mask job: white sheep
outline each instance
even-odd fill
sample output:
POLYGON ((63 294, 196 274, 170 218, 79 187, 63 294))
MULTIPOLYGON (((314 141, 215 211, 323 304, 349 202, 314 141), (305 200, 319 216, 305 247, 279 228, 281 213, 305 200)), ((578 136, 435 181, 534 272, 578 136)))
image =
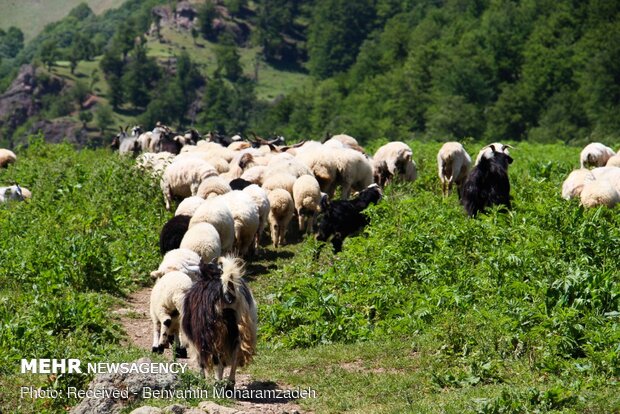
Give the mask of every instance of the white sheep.
POLYGON ((471 158, 464 148, 463 145, 457 142, 447 142, 442 146, 437 155, 438 173, 442 186, 442 193, 444 197, 449 195, 452 189, 453 183, 459 189, 467 177, 471 164, 471 158))
POLYGON ((152 351, 162 353, 165 347, 167 347, 173 337, 178 341, 182 349, 186 348, 187 342, 180 327, 180 323, 183 313, 183 304, 186 292, 192 287, 193 283, 192 279, 184 273, 175 271, 165 274, 158 280, 152 290, 150 300, 150 313, 153 325, 153 338, 152 351))
POLYGON ((218 176, 213 176, 208 178, 203 181, 198 188, 197 192, 197 196, 201 197, 204 199, 206 199, 232 191, 230 186, 227 181, 222 178, 218 176))
POLYGON ((201 182, 206 179, 217 174, 216 170, 208 162, 195 158, 189 158, 176 161, 169 165, 165 170, 160 184, 164 197, 167 210, 170 210, 170 204, 174 196, 178 196, 183 198, 196 195, 201 182))
POLYGON ((590 208, 604 205, 612 209, 616 204, 620 202, 620 194, 616 189, 609 181, 602 179, 596 179, 594 180, 586 180, 581 193, 581 205, 587 208, 590 208))
POLYGON ((356 139, 348 135, 344 134, 339 134, 333 136, 323 144, 328 147, 339 148, 347 148, 355 150, 363 154, 365 153, 364 149, 361 147, 356 139))
POLYGON ((486 157, 492 156, 493 152, 491 147, 492 145, 496 152, 502 152, 509 156, 509 149, 512 149, 513 147, 509 145, 496 142, 487 145, 482 148, 479 152, 476 159, 475 165, 477 165, 480 161, 483 156, 488 156, 486 157))
POLYGON ((292 195, 293 190, 293 186, 296 180, 296 177, 288 173, 281 173, 271 176, 267 175, 263 183, 262 188, 268 193, 276 189, 283 189, 287 191, 292 195))
POLYGON ((197 146, 186 146, 181 149, 181 153, 192 152, 203 152, 208 154, 212 157, 216 157, 222 159, 227 163, 231 161, 237 153, 217 143, 204 141, 198 141, 197 146))
POLYGON ((313 175, 312 171, 305 165, 299 161, 289 153, 282 153, 271 157, 264 174, 268 177, 283 173, 289 174, 297 178, 303 175, 313 175))
POLYGON ((200 256, 192 250, 179 248, 167 252, 163 258, 157 270, 153 271, 150 275, 154 279, 160 278, 167 273, 174 271, 178 271, 186 274, 194 281, 200 277, 200 271, 199 267, 200 263, 200 256))
POLYGON ((601 167, 592 169, 591 171, 595 179, 599 180, 603 179, 609 182, 620 192, 620 168, 616 167, 609 167, 601 167))
POLYGON ((17 158, 14 152, 11 151, 11 150, 0 148, 0 168, 7 168, 9 164, 11 164, 15 162, 17 158))
POLYGON ((579 169, 571 172, 563 183, 562 188, 562 198, 567 200, 579 197, 582 191, 584 186, 585 180, 595 180, 594 176, 590 170, 586 169, 579 169))
POLYGON ((383 187, 389 183, 395 176, 406 181, 415 181, 417 177, 417 168, 415 163, 412 158, 413 153, 410 147, 403 142, 397 141, 393 141, 381 146, 376 152, 372 161, 374 179, 376 183, 383 187))
POLYGON ((605 166, 607 162, 615 153, 612 149, 606 146, 601 143, 590 143, 581 151, 580 156, 580 162, 581 168, 597 167, 601 167, 605 166))
POLYGON ((608 159, 605 165, 605 166, 610 167, 620 167, 620 154, 617 153, 608 159))
POLYGON ((267 167, 260 165, 256 165, 244 171, 240 178, 258 185, 262 185, 267 167))
POLYGON ((323 192, 327 193, 330 198, 333 198, 337 183, 336 180, 339 173, 335 151, 331 149, 322 147, 320 144, 312 144, 305 148, 307 143, 300 147, 296 158, 310 169, 319 183, 320 187, 323 192))
POLYGON ((175 216, 183 215, 188 216, 193 216, 195 212, 205 200, 205 199, 199 196, 193 196, 186 198, 180 202, 175 212, 175 216))
POLYGON ((22 201, 26 198, 30 198, 24 196, 23 191, 24 189, 18 185, 14 185, 6 187, 0 187, 0 203, 3 203, 11 201, 22 201))
POLYGON ((373 169, 371 164, 367 157, 358 151, 350 149, 343 149, 336 152, 336 162, 338 169, 337 184, 341 184, 341 198, 344 200, 348 199, 352 189, 354 190, 361 191, 373 183, 373 169))
POLYGON ((284 244, 286 232, 295 210, 294 202, 289 192, 283 189, 278 188, 268 193, 268 197, 270 205, 269 222, 270 223, 271 235, 274 247, 277 247, 284 244))
POLYGON ((312 229, 314 217, 318 213, 322 195, 318 181, 311 175, 303 175, 295 181, 293 188, 293 198, 298 219, 299 225, 299 231, 309 233, 312 229))
POLYGON ((220 241, 221 251, 225 253, 230 252, 233 247, 235 239, 235 224, 233 215, 225 200, 219 197, 215 197, 204 201, 198 209, 194 213, 189 223, 190 228, 200 223, 209 223, 216 229, 220 237, 220 241))
POLYGON ((255 203, 258 208, 259 216, 259 226, 256 235, 254 244, 254 248, 258 249, 260 245, 260 239, 265 228, 268 222, 268 218, 270 210, 270 205, 267 192, 263 189, 257 185, 253 184, 243 189, 242 191, 250 195, 250 196, 255 203))
POLYGON ((201 222, 190 227, 185 234, 180 244, 179 248, 185 248, 193 251, 197 253, 206 264, 215 258, 221 256, 221 243, 219 233, 213 225, 205 222, 201 222))
POLYGON ((243 191, 235 190, 218 197, 224 200, 232 213, 234 221, 235 237, 235 244, 234 248, 238 256, 245 256, 253 245, 260 222, 260 217, 258 207, 249 194, 243 191))

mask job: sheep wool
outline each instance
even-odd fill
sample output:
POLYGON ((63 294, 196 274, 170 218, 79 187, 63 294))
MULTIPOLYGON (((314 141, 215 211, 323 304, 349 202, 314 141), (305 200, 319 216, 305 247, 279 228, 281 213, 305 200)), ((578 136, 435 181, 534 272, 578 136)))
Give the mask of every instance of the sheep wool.
POLYGON ((272 176, 265 176, 267 177, 263 183, 262 188, 268 193, 276 189, 283 189, 288 192, 292 195, 293 187, 296 180, 296 177, 288 173, 282 173, 272 176))
POLYGON ((417 170, 416 165, 412 158, 413 153, 410 147, 403 142, 397 141, 393 141, 384 145, 377 150, 372 161, 374 181, 382 187, 383 187, 396 177, 406 181, 415 181, 417 178, 417 170))
POLYGON ((343 150, 334 151, 336 155, 336 162, 339 180, 342 188, 341 197, 344 200, 348 199, 352 190, 360 191, 366 188, 373 183, 373 169, 371 164, 367 157, 357 151, 350 149, 341 149, 343 150))
POLYGON ((446 142, 441 148, 437 155, 438 173, 442 186, 442 193, 444 197, 449 195, 452 189, 454 183, 459 189, 467 177, 471 164, 471 158, 460 143, 456 142, 446 142))
POLYGON ((294 202, 289 192, 282 189, 275 189, 269 193, 268 197, 270 205, 269 221, 271 230, 271 235, 273 243, 276 248, 284 244, 284 241, 287 230, 294 213, 294 202))
POLYGON ((0 148, 0 168, 7 168, 9 164, 15 163, 17 158, 14 152, 11 151, 11 150, 0 148))
POLYGON ((191 217, 204 201, 204 198, 197 196, 193 196, 185 199, 179 204, 175 212, 175 216, 183 215, 191 217))
POLYGON ((597 179, 595 180, 586 180, 580 196, 581 200, 581 205, 587 208, 590 208, 600 206, 606 206, 612 209, 620 200, 620 195, 611 183, 606 180, 601 180, 597 179))
POLYGON ((216 229, 220 237, 221 247, 221 251, 225 253, 231 251, 234 245, 235 237, 234 219, 232 213, 223 199, 219 197, 215 197, 204 201, 200 207, 195 212, 189 224, 190 228, 199 223, 209 223, 216 229))
POLYGON ((263 189, 257 185, 251 184, 243 189, 243 192, 249 194, 252 199, 255 203, 258 208, 259 216, 259 226, 256 234, 254 246, 257 250, 260 244, 260 239, 263 232, 268 222, 268 218, 270 210, 270 205, 267 192, 263 189))
POLYGON ((218 176, 214 176, 206 179, 202 181, 197 191, 197 196, 206 199, 232 191, 232 189, 226 180, 218 176))
POLYGON ((178 271, 186 274, 194 281, 201 276, 199 267, 200 263, 200 256, 192 250, 179 248, 167 252, 157 270, 154 271, 150 274, 153 279, 157 279, 170 272, 174 271, 178 271))
POLYGON ((186 274, 181 272, 174 271, 165 274, 158 280, 152 290, 150 300, 150 313, 153 325, 153 340, 152 351, 161 353, 168 344, 170 339, 175 336, 180 340, 181 347, 185 348, 186 342, 183 337, 179 338, 183 334, 180 330, 180 323, 183 313, 183 304, 186 292, 192 287, 193 283, 192 279, 186 274))
POLYGON ((563 183, 562 188, 562 198, 567 200, 579 197, 583 189, 586 180, 595 180, 594 176, 590 170, 586 169, 579 169, 571 172, 563 183))
POLYGON ((249 253, 255 239, 259 227, 260 221, 259 210, 255 203, 252 199, 250 195, 243 191, 235 190, 220 196, 225 202, 232 213, 234 221, 235 237, 235 249, 238 256, 243 256, 249 253))
POLYGON ((185 248, 196 252, 201 258, 203 262, 207 263, 221 255, 221 243, 219 234, 215 227, 208 223, 203 222, 194 225, 189 228, 180 244, 180 248, 185 248))
POLYGON ((217 175, 216 171, 210 164, 203 160, 195 158, 178 159, 168 166, 164 172, 161 182, 161 187, 164 197, 166 205, 166 209, 170 211, 170 205, 174 195, 183 198, 196 195, 201 182, 209 177, 217 175))
POLYGON ((581 168, 597 167, 601 167, 605 166, 608 161, 615 153, 612 149, 606 146, 601 143, 590 143, 581 151, 580 156, 580 164, 581 168))
POLYGON ((300 231, 308 233, 312 229, 314 218, 318 211, 321 200, 321 190, 318 182, 312 175, 303 175, 296 180, 293 187, 293 199, 297 213, 300 231))

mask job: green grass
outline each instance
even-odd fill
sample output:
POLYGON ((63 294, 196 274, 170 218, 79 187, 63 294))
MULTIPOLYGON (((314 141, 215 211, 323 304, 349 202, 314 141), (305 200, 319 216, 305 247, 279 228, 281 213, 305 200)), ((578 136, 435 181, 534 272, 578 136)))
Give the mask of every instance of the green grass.
POLYGON ((26 43, 32 39, 48 24, 62 19, 76 6, 85 1, 97 15, 109 9, 116 8, 123 4, 125 0, 47 0, 43 1, 37 0, 24 0, 22 1, 10 0, 0 2, 0 28, 6 29, 11 26, 15 26, 19 28, 23 31, 26 43))
MULTIPOLYGON (((346 240, 343 252, 336 256, 325 246, 318 261, 314 257, 319 244, 312 239, 276 250, 267 245, 259 258, 248 265, 248 277, 259 307, 259 350, 254 362, 242 370, 258 381, 273 381, 284 387, 316 390, 317 398, 296 401, 303 409, 319 413, 419 413, 552 413, 620 413, 618 388, 620 352, 619 260, 620 224, 616 211, 603 208, 585 210, 560 198, 561 182, 578 163, 579 148, 521 143, 511 152, 516 161, 510 168, 514 208, 509 214, 495 210, 474 220, 466 218, 455 195, 442 199, 434 158, 441 144, 411 142, 420 175, 416 182, 388 187, 383 202, 369 210, 372 221, 364 236, 346 240)), ((53 385, 49 377, 17 375, 19 358, 75 356, 90 361, 128 361, 151 353, 121 345, 124 335, 116 324, 108 324, 105 315, 125 294, 151 282, 147 273, 157 265, 157 232, 167 218, 157 186, 131 171, 130 163, 102 150, 75 152, 67 146, 51 146, 35 141, 28 151, 18 151, 19 163, 0 173, 0 182, 18 181, 33 191, 33 201, 0 207, 0 234, 12 236, 0 238, 0 387, 5 391, 0 398, 0 407, 9 412, 59 412, 76 401, 32 402, 16 399, 16 384, 53 385)), ((59 384, 84 387, 88 378, 66 375, 59 384)), ((183 383, 210 386, 213 380, 199 381, 192 373, 183 383)), ((481 146, 471 142, 465 145, 473 156, 481 146)), ((164 407, 172 401, 152 401, 164 407)), ((177 401, 194 406, 198 401, 177 401)))

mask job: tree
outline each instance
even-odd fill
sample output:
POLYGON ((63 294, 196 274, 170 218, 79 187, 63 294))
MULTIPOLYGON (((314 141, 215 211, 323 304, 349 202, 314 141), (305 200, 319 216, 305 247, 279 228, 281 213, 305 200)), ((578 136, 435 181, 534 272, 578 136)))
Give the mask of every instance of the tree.
POLYGON ((113 112, 109 105, 105 104, 100 104, 95 112, 95 121, 97 126, 102 134, 104 133, 107 128, 111 125, 113 118, 113 112))
POLYGON ((233 82, 239 79, 243 73, 243 69, 240 62, 240 55, 234 43, 231 39, 222 42, 216 47, 215 51, 217 63, 216 76, 222 75, 233 82))
POLYGON ((88 85, 85 81, 78 80, 75 84, 71 91, 71 95, 81 109, 83 103, 91 92, 91 91, 88 85))
POLYGON ((373 27, 375 16, 375 12, 372 0, 351 1, 347 0, 327 0, 315 3, 312 22, 309 30, 308 45, 310 57, 309 66, 312 74, 318 78, 323 79, 348 69, 354 62, 361 45, 373 27))
POLYGON ((150 100, 150 92, 154 87, 156 82, 160 77, 160 71, 154 59, 147 56, 146 46, 142 44, 136 44, 132 52, 130 60, 122 77, 122 81, 127 99, 137 107, 146 107, 150 100))
POLYGON ((47 66, 49 72, 51 68, 58 58, 59 52, 56 47, 56 43, 53 39, 49 39, 43 42, 39 51, 39 57, 43 63, 47 66))
POLYGON ((208 1, 200 7, 199 7, 197 16, 199 21, 200 27, 200 31, 204 38, 211 40, 215 40, 217 33, 213 26, 213 20, 218 17, 218 14, 214 4, 210 1, 208 1))
POLYGON ((92 121, 93 120, 93 116, 92 112, 88 111, 81 111, 79 114, 79 118, 82 123, 83 129, 86 129, 87 127, 88 122, 92 121))
POLYGON ((17 55, 24 46, 24 36, 22 31, 18 27, 11 26, 6 33, 0 29, 0 57, 13 58, 17 55))

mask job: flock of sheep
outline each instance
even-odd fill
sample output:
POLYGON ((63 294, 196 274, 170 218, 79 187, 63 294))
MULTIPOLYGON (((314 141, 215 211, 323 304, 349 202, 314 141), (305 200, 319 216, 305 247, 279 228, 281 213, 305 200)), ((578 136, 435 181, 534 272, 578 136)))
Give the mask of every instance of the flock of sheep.
MULTIPOLYGON (((347 135, 336 135, 323 142, 308 141, 286 146, 282 139, 267 141, 260 139, 246 141, 237 136, 227 139, 210 134, 202 141, 196 131, 176 136, 169 128, 158 124, 154 130, 144 133, 136 126, 129 135, 126 128, 115 137, 112 147, 121 153, 136 156, 136 166, 159 181, 166 209, 171 210, 174 202, 178 201, 173 217, 164 224, 160 234, 161 264, 150 275, 157 280, 151 294, 150 312, 153 324, 153 352, 161 352, 172 343, 176 343, 175 352, 178 357, 187 357, 187 347, 203 369, 216 367, 216 378, 222 379, 224 365, 232 366, 229 381, 234 383, 235 367, 250 361, 256 345, 256 306, 250 290, 243 280, 243 260, 251 259, 257 252, 268 225, 272 243, 276 248, 286 243, 287 233, 296 215, 296 225, 301 233, 315 232, 319 241, 331 241, 335 252, 341 251, 344 238, 359 231, 369 220, 362 212, 369 204, 378 202, 382 195, 381 189, 395 179, 413 181, 418 177, 412 151, 404 142, 391 142, 378 149, 371 158, 354 138, 347 135), (339 187, 341 200, 333 200, 339 187)), ((436 155, 443 196, 448 196, 455 185, 464 210, 472 217, 494 205, 511 208, 508 167, 512 160, 509 153, 512 147, 499 143, 489 144, 480 151, 473 166, 471 158, 459 142, 447 142, 436 155)), ((595 143, 585 147, 581 154, 581 169, 573 171, 562 185, 562 196, 567 199, 579 196, 584 207, 603 205, 612 207, 620 201, 620 155, 601 144, 595 143)), ((0 202, 31 197, 27 189, 16 186, 0 187, 0 202)), ((0 168, 16 161, 15 153, 0 148, 0 168)))
POLYGON ((567 200, 579 197, 584 207, 594 207, 603 205, 611 208, 620 202, 620 154, 616 154, 612 149, 600 143, 590 143, 582 151, 580 155, 580 162, 581 168, 571 172, 568 177, 564 182, 562 188, 562 197, 567 200), (594 167, 591 171, 589 167, 594 167))
MULTIPOLYGON (((337 135, 324 142, 309 141, 290 146, 260 139, 253 141, 231 139, 229 145, 223 145, 212 138, 196 141, 189 135, 185 141, 174 137, 171 141, 184 143, 176 152, 145 152, 136 157, 136 165, 159 181, 166 209, 171 210, 174 202, 178 201, 174 215, 162 227, 159 245, 163 260, 151 276, 157 279, 151 295, 150 311, 153 324, 153 352, 162 352, 167 345, 174 343, 177 357, 187 357, 187 348, 203 368, 217 366, 216 378, 222 379, 223 365, 232 365, 229 382, 234 382, 234 367, 248 361, 255 345, 256 318, 254 302, 248 287, 236 292, 233 284, 211 281, 217 271, 205 272, 205 265, 250 258, 256 254, 267 226, 275 248, 286 243, 288 229, 295 223, 302 233, 318 232, 318 240, 331 240, 335 251, 340 251, 345 237, 358 231, 368 222, 362 211, 370 204, 378 202, 382 194, 380 187, 397 178, 412 181, 416 179, 416 168, 410 147, 401 142, 391 142, 380 148, 373 157, 369 157, 355 139, 346 135, 337 135), (203 331, 211 332, 213 344, 237 344, 233 348, 205 351, 207 344, 193 342, 185 328, 195 322, 196 311, 187 312, 190 300, 194 309, 207 306, 189 293, 198 283, 209 284, 203 297, 217 297, 218 305, 209 321, 202 321, 203 331), (339 187, 341 200, 333 199, 339 187), (352 199, 348 199, 354 191, 359 193, 352 199), (238 361, 236 354, 245 355, 238 361), (321 222, 315 222, 321 212, 321 222)), ((128 154, 135 154, 134 149, 142 147, 140 130, 134 127, 131 136, 124 136, 126 129, 118 136, 118 148, 128 154)), ((217 280, 223 281, 228 273, 222 265, 217 280)))

